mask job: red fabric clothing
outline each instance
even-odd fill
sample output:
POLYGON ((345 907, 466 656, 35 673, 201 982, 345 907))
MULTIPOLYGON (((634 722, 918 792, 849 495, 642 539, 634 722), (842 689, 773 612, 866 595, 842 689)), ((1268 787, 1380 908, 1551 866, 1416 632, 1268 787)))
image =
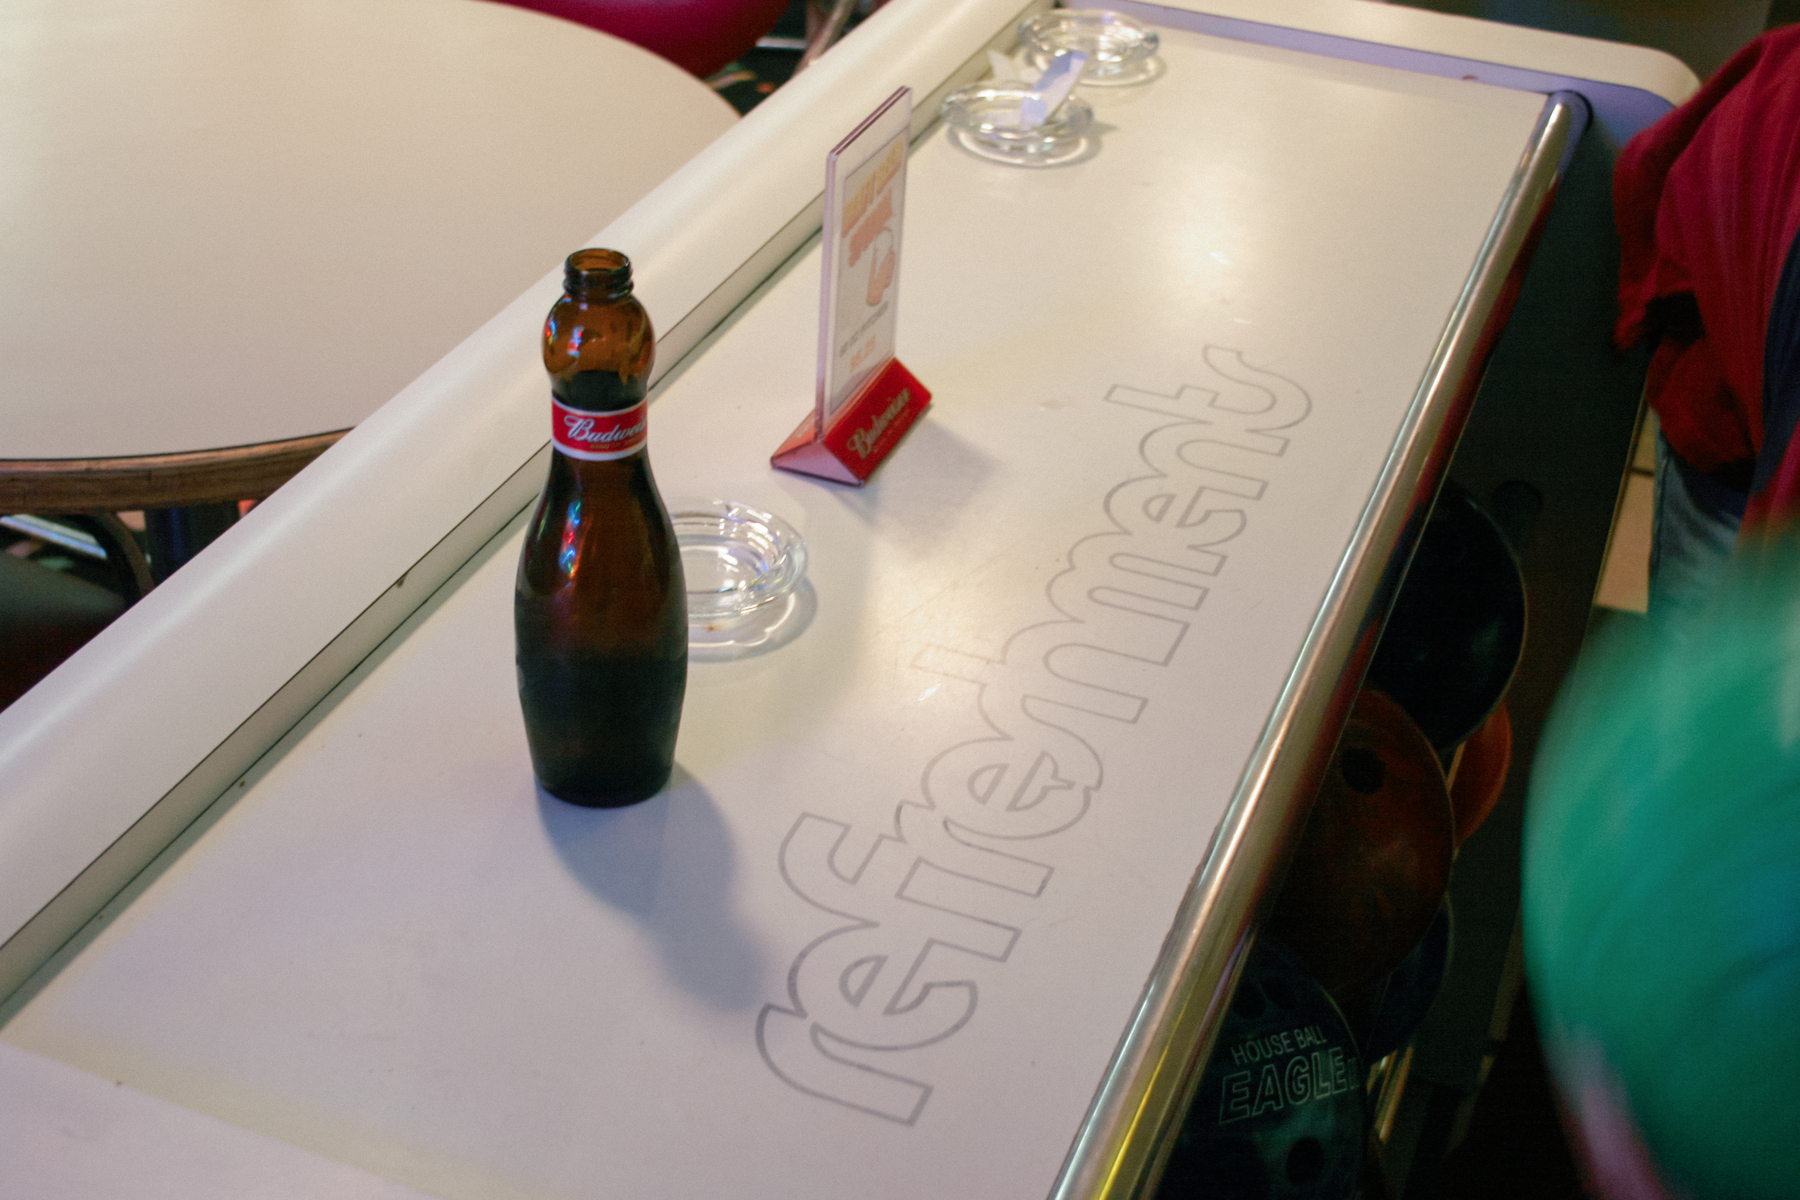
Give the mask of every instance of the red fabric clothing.
POLYGON ((1646 387, 1669 443, 1690 465, 1706 473, 1754 460, 1763 448, 1764 347, 1770 309, 1800 218, 1800 25, 1765 33, 1734 56, 1694 97, 1631 140, 1616 165, 1614 197, 1622 248, 1618 342, 1627 346, 1650 334, 1660 338, 1646 387), (1661 321, 1659 302, 1686 294, 1697 305, 1702 330, 1670 329, 1661 321))

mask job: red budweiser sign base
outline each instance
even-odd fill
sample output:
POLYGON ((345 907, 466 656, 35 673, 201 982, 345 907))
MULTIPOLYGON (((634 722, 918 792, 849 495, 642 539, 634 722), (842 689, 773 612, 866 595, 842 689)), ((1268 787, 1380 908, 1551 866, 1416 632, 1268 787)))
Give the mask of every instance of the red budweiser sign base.
POLYGON ((897 359, 890 359, 838 412, 821 432, 816 412, 808 416, 771 457, 772 466, 788 471, 861 487, 930 403, 930 394, 897 359))

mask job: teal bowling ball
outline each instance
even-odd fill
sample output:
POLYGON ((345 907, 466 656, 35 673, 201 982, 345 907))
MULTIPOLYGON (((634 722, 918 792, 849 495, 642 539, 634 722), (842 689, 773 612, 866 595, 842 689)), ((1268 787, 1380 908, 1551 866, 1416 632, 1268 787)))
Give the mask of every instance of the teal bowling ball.
POLYGON ((1533 770, 1525 842, 1524 911, 1527 965, 1553 1068, 1594 1177, 1609 1197, 1648 1195, 1646 1179, 1671 1196, 1765 1200, 1800 1196, 1800 546, 1788 541, 1759 551, 1729 574, 1711 608, 1636 628, 1615 627, 1588 651, 1560 697, 1533 770))

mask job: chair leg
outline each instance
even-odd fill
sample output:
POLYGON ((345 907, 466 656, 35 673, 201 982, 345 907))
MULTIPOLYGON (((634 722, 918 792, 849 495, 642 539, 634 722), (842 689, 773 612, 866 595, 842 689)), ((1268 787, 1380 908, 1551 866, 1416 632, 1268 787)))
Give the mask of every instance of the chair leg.
POLYGON ((133 604, 155 586, 148 560, 135 535, 113 512, 96 511, 87 513, 59 515, 56 520, 80 527, 99 543, 118 582, 127 606, 133 604))
POLYGON ((820 14, 816 2, 808 8, 808 45, 795 69, 796 74, 804 70, 842 36, 857 0, 836 0, 829 9, 820 14))

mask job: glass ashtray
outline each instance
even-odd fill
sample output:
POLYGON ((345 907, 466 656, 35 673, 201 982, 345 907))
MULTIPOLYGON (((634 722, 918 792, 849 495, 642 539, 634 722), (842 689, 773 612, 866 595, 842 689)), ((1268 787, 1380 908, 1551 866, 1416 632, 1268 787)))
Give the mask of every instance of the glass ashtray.
POLYGON ((1035 166, 1059 165, 1080 158, 1087 150, 1086 132, 1092 124, 1093 110, 1078 96, 1070 95, 1042 126, 1022 127, 1019 115, 1021 104, 1031 92, 1031 85, 1017 81, 993 81, 966 87, 945 99, 942 110, 953 139, 980 156, 1018 165, 1035 166))
POLYGON ((686 580, 689 623, 743 615, 789 595, 804 576, 807 559, 803 539, 788 523, 770 514, 729 500, 677 498, 667 502, 686 580))
POLYGON ((1154 77, 1161 69, 1156 55, 1160 42, 1158 35, 1124 14, 1100 9, 1052 9, 1021 23, 1019 34, 1027 61, 1041 70, 1060 52, 1079 51, 1089 56, 1079 81, 1084 85, 1124 85, 1138 83, 1154 77))

